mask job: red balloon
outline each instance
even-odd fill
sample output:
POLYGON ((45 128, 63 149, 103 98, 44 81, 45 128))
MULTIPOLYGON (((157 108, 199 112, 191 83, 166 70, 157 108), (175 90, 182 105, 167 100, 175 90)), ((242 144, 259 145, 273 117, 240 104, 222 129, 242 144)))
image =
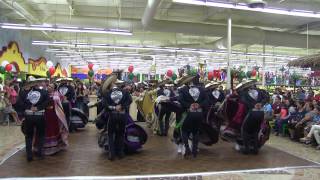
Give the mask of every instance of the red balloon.
POLYGON ((49 70, 50 75, 52 76, 55 72, 55 68, 54 67, 50 67, 49 70))
POLYGON ((172 70, 168 70, 166 74, 168 77, 172 77, 173 75, 173 71, 172 70))
POLYGON ((252 75, 251 73, 252 76, 256 76, 257 72, 254 68, 252 71, 252 75))
POLYGON ((91 71, 94 65, 93 63, 89 63, 88 66, 88 67, 91 71))
POLYGON ((8 64, 5 66, 5 70, 8 72, 10 72, 12 69, 12 64, 8 64))
POLYGON ((128 70, 131 74, 133 72, 134 68, 131 64, 128 68, 128 70))
POLYGON ((214 76, 214 73, 212 72, 208 72, 208 80, 212 80, 214 76))

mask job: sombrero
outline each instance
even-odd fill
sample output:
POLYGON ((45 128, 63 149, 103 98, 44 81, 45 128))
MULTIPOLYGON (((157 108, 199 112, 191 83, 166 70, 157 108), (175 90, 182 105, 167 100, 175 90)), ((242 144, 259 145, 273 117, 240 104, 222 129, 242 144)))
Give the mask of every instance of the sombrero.
POLYGON ((104 82, 102 86, 102 94, 106 94, 106 93, 109 88, 111 84, 117 81, 117 77, 116 75, 112 75, 108 77, 104 82))
POLYGON ((256 84, 257 81, 255 80, 247 80, 241 83, 236 86, 236 90, 239 91, 250 87, 256 84))
POLYGON ((183 85, 190 82, 191 81, 195 78, 195 76, 187 75, 184 76, 176 80, 176 84, 179 86, 183 85))
POLYGON ((162 81, 157 84, 157 86, 164 86, 164 85, 172 83, 173 82, 169 79, 166 79, 162 81))
POLYGON ((57 82, 68 81, 72 82, 74 80, 71 78, 66 77, 68 78, 60 78, 55 81, 57 82))
POLYGON ((221 84, 217 82, 209 82, 209 83, 205 85, 206 90, 207 89, 212 88, 216 88, 221 84))

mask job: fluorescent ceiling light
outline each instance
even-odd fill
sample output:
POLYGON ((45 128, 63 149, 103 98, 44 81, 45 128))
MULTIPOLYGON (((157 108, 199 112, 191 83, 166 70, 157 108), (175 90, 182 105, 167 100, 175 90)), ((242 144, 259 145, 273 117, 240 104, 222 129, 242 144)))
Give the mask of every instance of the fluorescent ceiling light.
MULTIPOLYGON (((77 43, 60 42, 38 41, 33 41, 32 43, 33 45, 46 46, 52 46, 73 47, 78 47, 76 48, 87 47, 107 48, 118 49, 124 49, 145 50, 163 51, 170 52, 177 52, 196 53, 204 53, 221 54, 226 55, 227 51, 220 50, 200 49, 183 48, 169 47, 144 46, 121 46, 119 45, 101 44, 77 43)), ((232 51, 232 56, 249 56, 260 57, 286 59, 291 59, 298 58, 297 56, 281 55, 270 54, 250 53, 246 53, 242 52, 232 51)), ((217 57, 212 57, 213 59, 217 57)), ((144 55, 147 56, 149 55, 144 55)))
POLYGON ((187 4, 202 6, 216 7, 223 8, 241 10, 259 12, 274 14, 285 15, 301 17, 320 18, 320 14, 319 12, 315 12, 303 10, 299 10, 293 9, 294 10, 281 9, 273 7, 261 8, 249 8, 246 4, 240 3, 237 4, 233 3, 227 3, 219 2, 211 0, 173 0, 174 3, 187 4))
POLYGON ((73 27, 50 25, 32 25, 18 24, 2 23, 0 27, 6 29, 10 29, 29 30, 50 31, 67 32, 71 32, 88 33, 107 34, 126 35, 132 35, 132 33, 131 32, 127 30, 113 29, 93 28, 87 28, 73 27))

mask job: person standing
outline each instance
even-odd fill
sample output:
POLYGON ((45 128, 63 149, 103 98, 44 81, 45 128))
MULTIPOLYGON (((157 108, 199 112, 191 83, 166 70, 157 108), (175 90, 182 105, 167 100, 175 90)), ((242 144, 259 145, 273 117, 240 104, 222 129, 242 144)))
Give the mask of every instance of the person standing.
POLYGON ((44 142, 45 132, 45 119, 44 115, 46 106, 47 108, 49 98, 48 93, 44 88, 39 88, 38 83, 42 82, 39 78, 37 81, 34 77, 29 77, 29 82, 25 85, 31 88, 26 88, 21 98, 23 100, 25 113, 25 140, 27 156, 27 161, 33 161, 32 147, 34 134, 36 129, 36 136, 38 140, 36 145, 38 150, 37 155, 41 158, 44 156, 42 151, 44 142))
POLYGON ((184 84, 190 84, 183 87, 180 91, 178 100, 182 106, 183 110, 187 113, 187 115, 182 125, 182 137, 185 148, 185 152, 184 157, 186 158, 191 155, 195 158, 197 155, 198 151, 199 135, 201 122, 203 121, 205 117, 203 112, 209 105, 208 101, 208 97, 204 89, 199 82, 199 75, 195 76, 191 76, 190 78, 187 78, 184 84), (192 136, 192 150, 190 150, 189 142, 188 141, 191 134, 192 136))
POLYGON ((115 75, 111 75, 105 82, 103 86, 108 90, 104 98, 104 104, 109 116, 107 127, 109 151, 108 159, 114 161, 116 154, 120 159, 124 157, 124 143, 126 122, 128 115, 129 111, 129 107, 132 101, 131 95, 127 91, 120 88, 116 86, 115 82, 117 81, 117 77, 115 75))

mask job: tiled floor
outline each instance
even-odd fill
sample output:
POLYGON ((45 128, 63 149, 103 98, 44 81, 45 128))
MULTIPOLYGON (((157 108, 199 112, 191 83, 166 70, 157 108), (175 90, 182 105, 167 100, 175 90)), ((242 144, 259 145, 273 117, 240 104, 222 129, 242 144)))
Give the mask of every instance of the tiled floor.
MULTIPOLYGON (((26 162, 24 150, 19 152, 0 166, 0 177, 25 176, 31 177, 52 176, 85 176, 130 175, 162 174, 208 172, 268 168, 298 166, 303 166, 316 165, 311 162, 277 149, 270 146, 264 146, 258 155, 243 155, 234 151, 231 144, 223 142, 209 147, 205 147, 201 146, 199 157, 197 159, 185 160, 176 154, 175 145, 167 138, 150 135, 148 142, 140 153, 128 156, 124 159, 113 162, 108 161, 106 156, 97 145, 97 130, 91 125, 82 131, 70 135, 70 145, 69 149, 54 156, 47 157, 43 160, 36 160, 30 163, 26 162)), ((233 174, 232 179, 240 179, 247 176, 252 177, 264 176, 260 174, 233 174)), ((221 175, 203 176, 205 178, 225 177, 221 175)), ((275 176, 288 176, 288 173, 284 175, 282 174, 275 176)), ((294 173, 294 178, 297 171, 292 170, 294 173)))
POLYGON ((22 127, 14 125, 6 126, 0 125, 0 162, 5 155, 15 147, 20 145, 20 144, 24 142, 24 137, 20 129, 22 127))

